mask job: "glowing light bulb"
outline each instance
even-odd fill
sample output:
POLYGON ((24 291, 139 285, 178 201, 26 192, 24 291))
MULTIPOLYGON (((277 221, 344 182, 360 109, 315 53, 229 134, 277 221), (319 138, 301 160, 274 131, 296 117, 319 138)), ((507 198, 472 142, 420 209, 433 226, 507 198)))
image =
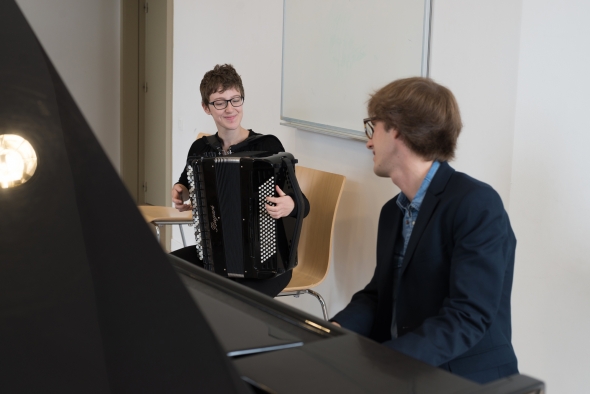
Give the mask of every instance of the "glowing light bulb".
POLYGON ((18 186, 29 180, 33 175, 37 167, 37 157, 33 148, 29 142, 18 135, 12 134, 0 134, 0 188, 8 188, 18 186))

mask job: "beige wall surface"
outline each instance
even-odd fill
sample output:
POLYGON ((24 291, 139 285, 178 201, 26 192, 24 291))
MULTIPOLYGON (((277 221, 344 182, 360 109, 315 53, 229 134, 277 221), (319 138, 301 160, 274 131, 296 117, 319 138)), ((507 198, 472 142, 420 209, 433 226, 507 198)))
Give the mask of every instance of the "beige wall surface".
POLYGON ((587 18, 590 13, 590 1, 523 0, 523 4, 512 177, 510 213, 514 230, 518 237, 513 298, 513 333, 515 346, 524 370, 534 373, 546 380, 548 393, 584 393, 589 391, 585 377, 590 367, 590 342, 587 335, 590 330, 590 243, 587 238, 590 233, 590 182, 588 109, 590 105, 590 25, 587 18))
POLYGON ((82 0, 53 0, 49 1, 29 0, 16 0, 18 4, 63 80, 114 166, 119 169, 120 145, 120 111, 119 107, 120 83, 120 0, 102 0, 98 1, 82 0))

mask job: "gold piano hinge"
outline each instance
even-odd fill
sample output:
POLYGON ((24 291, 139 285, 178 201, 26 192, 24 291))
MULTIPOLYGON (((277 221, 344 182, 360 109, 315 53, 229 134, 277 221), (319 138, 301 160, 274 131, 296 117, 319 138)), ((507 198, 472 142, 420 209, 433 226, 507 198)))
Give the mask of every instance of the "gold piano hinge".
POLYGON ((149 10, 148 3, 149 2, 145 2, 144 5, 144 10, 146 14, 147 14, 149 10))
POLYGON ((147 181, 145 181, 142 186, 143 188, 144 193, 147 193, 147 186, 148 188, 147 184, 147 181))
POLYGON ((331 332, 330 329, 329 329, 311 321, 307 320, 305 322, 310 325, 316 328, 325 332, 329 333, 331 332))
POLYGON ((144 91, 144 93, 147 93, 148 91, 148 83, 146 82, 145 81, 142 87, 144 91))

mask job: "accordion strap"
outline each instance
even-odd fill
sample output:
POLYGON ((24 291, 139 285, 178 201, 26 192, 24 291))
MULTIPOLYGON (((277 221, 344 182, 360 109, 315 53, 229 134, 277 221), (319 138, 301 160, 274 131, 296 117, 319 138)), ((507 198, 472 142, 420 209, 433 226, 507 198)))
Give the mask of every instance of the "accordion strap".
POLYGON ((305 213, 305 202, 300 188, 295 175, 294 162, 287 157, 283 157, 282 159, 286 166, 289 179, 293 188, 296 206, 297 208, 297 213, 295 225, 293 232, 293 236, 291 244, 295 247, 291 248, 287 270, 294 268, 297 263, 297 246, 299 242, 300 234, 305 213))
MULTIPOLYGON (((248 136, 245 140, 231 147, 232 151, 236 151, 240 149, 248 144, 264 137, 275 137, 271 135, 258 134, 256 135, 252 135, 248 136)), ((206 138, 207 144, 212 147, 214 151, 220 154, 223 150, 219 138, 215 135, 207 135, 206 138)))
POLYGON ((222 150, 222 147, 216 135, 208 135, 205 137, 208 145, 214 149, 214 151, 219 152, 223 151, 222 150))

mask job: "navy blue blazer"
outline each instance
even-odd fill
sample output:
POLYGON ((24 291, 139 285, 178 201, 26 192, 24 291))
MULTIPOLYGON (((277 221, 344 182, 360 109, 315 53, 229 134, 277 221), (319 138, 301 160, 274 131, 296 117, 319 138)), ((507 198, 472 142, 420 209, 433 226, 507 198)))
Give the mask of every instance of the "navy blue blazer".
POLYGON ((391 348, 432 365, 440 367, 459 375, 483 382, 498 378, 498 367, 504 376, 518 373, 515 354, 511 342, 511 311, 510 304, 516 241, 500 197, 490 186, 454 170, 446 162, 441 164, 424 197, 402 264, 396 304, 396 315, 398 338, 392 339, 390 334, 393 308, 394 246, 401 236, 403 214, 396 202, 397 196, 386 203, 382 209, 379 222, 377 245, 377 262, 373 278, 365 288, 354 295, 349 305, 332 319, 346 328, 373 339, 391 348))

